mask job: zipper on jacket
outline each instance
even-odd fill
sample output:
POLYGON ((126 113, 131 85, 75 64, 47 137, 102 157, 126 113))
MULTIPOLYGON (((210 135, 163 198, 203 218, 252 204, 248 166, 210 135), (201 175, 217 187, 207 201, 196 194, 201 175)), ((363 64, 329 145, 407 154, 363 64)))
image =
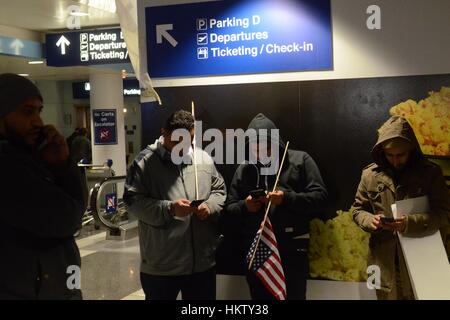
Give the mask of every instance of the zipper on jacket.
MULTIPOLYGON (((257 184, 256 188, 260 188, 260 171, 258 167, 254 164, 252 164, 255 169, 257 173, 257 184)), ((264 176, 265 190, 269 192, 268 180, 268 176, 266 175, 264 176)))
POLYGON ((260 176, 258 168, 255 164, 252 163, 252 164, 256 171, 257 175, 257 183, 256 188, 260 188, 260 176))
MULTIPOLYGON (((193 223, 193 219, 191 216, 191 218, 189 221, 189 226, 191 233, 191 244, 193 256, 192 273, 193 274, 195 270, 196 259, 195 256, 194 237, 194 230, 193 223)), ((186 188, 184 179, 182 166, 181 165, 177 168, 179 168, 179 171, 183 186, 185 193, 186 198, 188 198, 188 196, 186 188)))

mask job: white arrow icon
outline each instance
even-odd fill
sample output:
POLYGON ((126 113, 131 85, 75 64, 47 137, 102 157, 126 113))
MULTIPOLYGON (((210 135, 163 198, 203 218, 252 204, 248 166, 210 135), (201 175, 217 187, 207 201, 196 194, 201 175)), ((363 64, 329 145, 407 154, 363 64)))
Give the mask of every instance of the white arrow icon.
POLYGON ((24 46, 23 42, 18 39, 16 39, 11 43, 10 48, 13 49, 15 51, 15 55, 20 55, 21 51, 21 50, 24 46))
POLYGON ((173 24, 165 24, 161 25, 156 25, 156 32, 157 40, 157 44, 162 44, 163 38, 162 40, 163 36, 173 47, 176 47, 178 43, 168 32, 169 30, 173 30, 173 24))
POLYGON ((64 55, 66 54, 66 46, 70 46, 70 42, 63 34, 56 44, 57 47, 61 47, 61 54, 64 55))

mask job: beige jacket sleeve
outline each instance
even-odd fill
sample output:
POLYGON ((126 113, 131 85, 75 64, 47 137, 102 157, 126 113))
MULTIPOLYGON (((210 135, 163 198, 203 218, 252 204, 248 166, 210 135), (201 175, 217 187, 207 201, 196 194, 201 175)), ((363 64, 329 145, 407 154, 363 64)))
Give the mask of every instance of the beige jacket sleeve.
POLYGON ((358 226, 363 230, 370 233, 377 232, 369 228, 371 223, 374 216, 372 212, 372 207, 368 195, 367 188, 367 184, 364 172, 363 173, 356 194, 354 203, 353 204, 351 210, 353 214, 353 219, 358 226))

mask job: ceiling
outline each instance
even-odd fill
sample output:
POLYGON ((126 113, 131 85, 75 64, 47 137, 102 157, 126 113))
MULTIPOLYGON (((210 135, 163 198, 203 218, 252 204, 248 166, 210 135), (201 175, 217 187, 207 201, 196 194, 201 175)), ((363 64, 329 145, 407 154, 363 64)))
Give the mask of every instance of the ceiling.
MULTIPOLYGON (((28 59, 10 56, 0 55, 0 73, 6 73, 29 74, 30 79, 37 80, 53 80, 57 81, 64 80, 87 80, 91 74, 107 74, 113 72, 118 72, 127 65, 120 65, 108 67, 53 67, 49 67, 44 64, 34 65, 28 64, 28 59)), ((127 73, 131 73, 129 69, 127 73)))
POLYGON ((119 25, 119 20, 117 14, 90 6, 82 3, 96 3, 96 7, 101 7, 97 4, 103 3, 103 9, 109 4, 114 3, 114 0, 98 0, 94 1, 82 0, 0 0, 0 24, 10 26, 31 30, 40 31, 59 30, 67 28, 67 20, 69 16, 69 7, 75 5, 79 6, 81 11, 90 14, 85 17, 80 17, 82 28, 88 27, 114 25, 119 25))
MULTIPOLYGON (((75 5, 80 6, 80 11, 89 13, 90 16, 80 17, 81 27, 85 28, 102 27, 115 25, 119 25, 119 20, 117 14, 109 11, 107 5, 114 4, 114 0, 0 0, 0 25, 8 26, 40 32, 44 33, 48 31, 67 30, 67 20, 69 16, 69 7, 75 5), (99 8, 86 5, 89 2, 99 8)), ((24 73, 29 74, 31 79, 38 80, 81 80, 88 79, 91 74, 104 73, 110 73, 119 66, 85 67, 47 67, 46 64, 34 65, 28 65, 29 59, 9 56, 4 55, 0 55, 0 73, 10 72, 15 73, 24 73)), ((133 72, 127 68, 129 73, 133 72)))

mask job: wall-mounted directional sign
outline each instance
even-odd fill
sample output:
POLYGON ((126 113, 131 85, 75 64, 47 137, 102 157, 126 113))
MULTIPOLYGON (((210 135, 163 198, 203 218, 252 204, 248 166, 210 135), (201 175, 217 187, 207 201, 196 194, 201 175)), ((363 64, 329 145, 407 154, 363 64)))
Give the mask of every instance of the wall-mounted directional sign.
POLYGON ((146 8, 147 54, 149 73, 152 77, 174 77, 278 72, 313 70, 329 70, 333 68, 331 17, 330 0, 227 0, 146 8))
POLYGON ((19 39, 15 38, 3 37, 0 36, 0 54, 12 55, 17 56, 33 58, 42 59, 43 57, 43 46, 41 43, 37 42, 19 39))
MULTIPOLYGON (((90 82, 72 82, 73 98, 76 99, 90 99, 90 82)), ((124 97, 140 96, 141 92, 139 81, 134 79, 127 79, 123 81, 123 92, 124 97)))
POLYGON ((60 67, 63 66, 72 66, 121 63, 128 63, 129 61, 127 46, 120 28, 106 29, 90 31, 86 31, 52 34, 46 34, 46 41, 47 65, 60 67))

